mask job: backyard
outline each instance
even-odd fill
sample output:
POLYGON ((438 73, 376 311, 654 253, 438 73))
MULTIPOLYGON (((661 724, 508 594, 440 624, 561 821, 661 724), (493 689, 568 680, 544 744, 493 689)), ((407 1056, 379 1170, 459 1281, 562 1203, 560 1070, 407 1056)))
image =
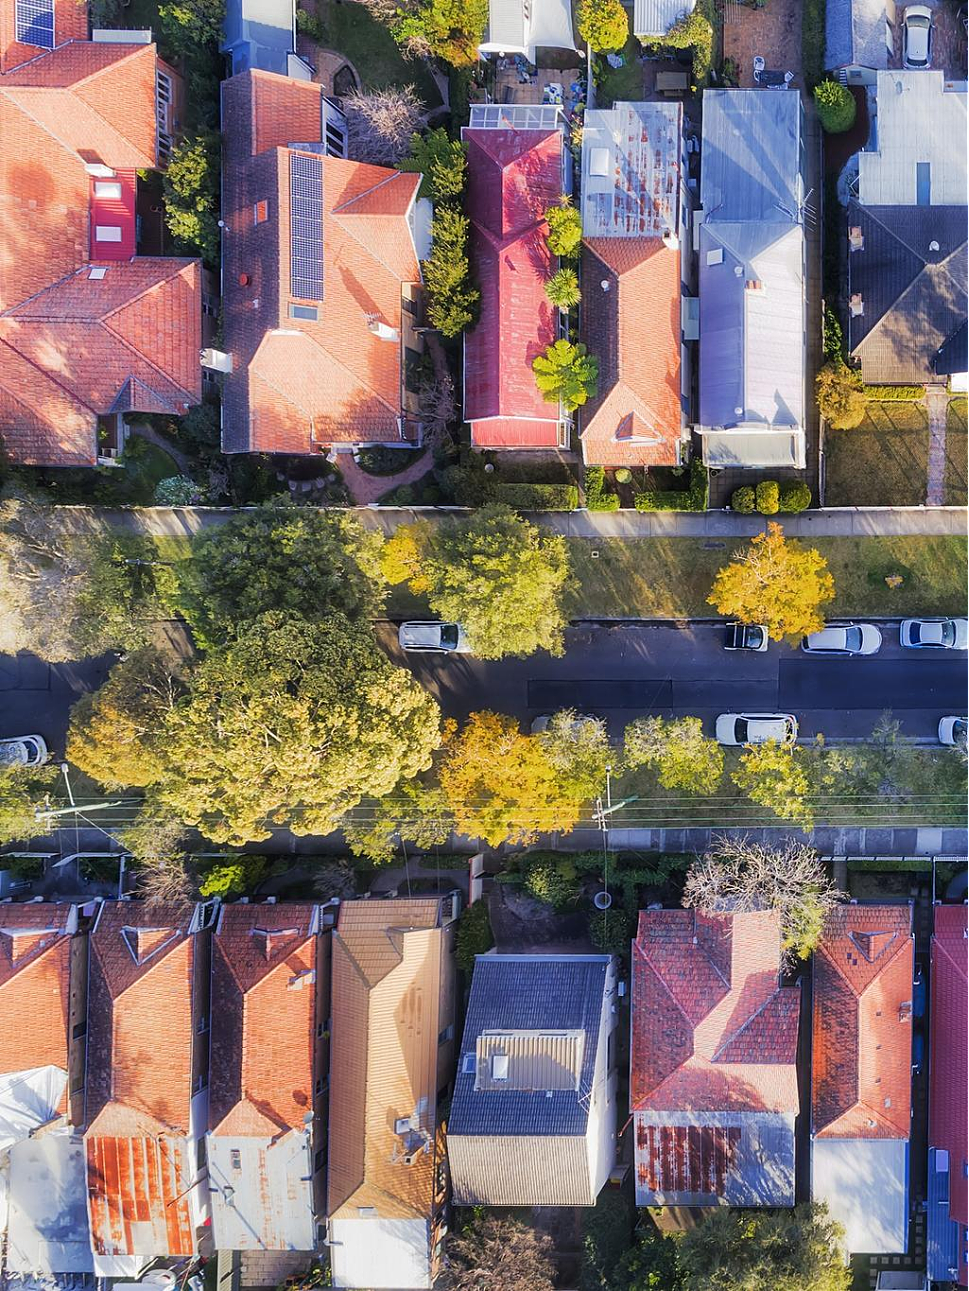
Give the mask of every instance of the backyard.
MULTIPOLYGON (((442 98, 425 62, 405 60, 388 28, 374 18, 361 3, 344 3, 340 0, 304 0, 299 7, 317 18, 321 27, 320 48, 330 49, 344 56, 359 77, 361 88, 381 88, 393 85, 412 84, 423 102, 431 109, 441 106, 442 98)), ((306 31, 316 42, 317 33, 306 31)))

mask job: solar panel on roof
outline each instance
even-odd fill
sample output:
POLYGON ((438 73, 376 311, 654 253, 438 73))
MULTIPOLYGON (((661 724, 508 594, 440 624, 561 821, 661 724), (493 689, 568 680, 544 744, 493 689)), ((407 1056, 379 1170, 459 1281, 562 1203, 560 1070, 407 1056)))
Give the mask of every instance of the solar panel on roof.
POLYGON ((21 42, 52 50, 54 44, 54 19, 53 0, 16 0, 16 39, 21 42))
POLYGON ((321 157, 290 153, 290 290, 293 297, 303 300, 323 300, 323 181, 321 157))

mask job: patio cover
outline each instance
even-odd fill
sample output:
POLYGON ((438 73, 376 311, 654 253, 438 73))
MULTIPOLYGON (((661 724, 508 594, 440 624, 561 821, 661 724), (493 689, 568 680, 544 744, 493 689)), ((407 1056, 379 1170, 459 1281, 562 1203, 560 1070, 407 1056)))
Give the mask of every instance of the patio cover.
POLYGON ((58 1107, 67 1082, 67 1072, 52 1065, 0 1075, 0 1152, 5 1150, 30 1135, 35 1130, 58 1116, 58 1107))
POLYGON ((490 0, 488 26, 483 43, 479 47, 479 52, 503 54, 522 53, 530 62, 535 63, 535 54, 538 47, 572 50, 576 50, 570 0, 533 0, 527 16, 524 0, 490 0))
POLYGON ((811 1194, 814 1199, 827 1202, 831 1217, 845 1226, 847 1250, 852 1254, 903 1254, 907 1251, 908 1219, 908 1141, 903 1139, 815 1139, 811 1146, 811 1194))

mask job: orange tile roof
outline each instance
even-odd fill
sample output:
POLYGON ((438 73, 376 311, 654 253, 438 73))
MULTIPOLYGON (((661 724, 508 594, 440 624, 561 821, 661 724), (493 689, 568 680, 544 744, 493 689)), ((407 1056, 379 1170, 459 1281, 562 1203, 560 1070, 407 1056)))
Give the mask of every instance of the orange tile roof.
MULTIPOLYGON (((72 907, 65 904, 41 903, 0 905, 0 1074, 50 1065, 67 1072, 69 1055, 68 1018, 70 983, 71 936, 69 929, 72 907)), ((60 1108, 66 1111, 66 1089, 60 1108)))
POLYGON ((839 906, 828 915, 814 958, 814 996, 812 1063, 812 1131, 816 1138, 908 1138, 910 1130, 912 1017, 914 942, 911 930, 911 909, 908 905, 839 906))
MULTIPOLYGON (((44 51, 38 47, 20 42, 16 37, 16 0, 0 0, 0 73, 5 73, 20 65, 44 55, 44 51)), ((76 0, 54 0, 54 37, 57 42, 86 41, 88 36, 88 11, 86 3, 80 3, 76 0)))
POLYGON ((780 921, 776 911, 709 916, 690 910, 640 911, 638 934, 633 948, 631 1110, 682 1112, 727 1111, 796 1112, 799 1108, 795 1062, 800 999, 799 989, 780 986, 780 921))
POLYGON ((306 1114, 312 1111, 314 1092, 313 1064, 317 938, 314 934, 316 906, 306 904, 260 905, 223 905, 213 942, 209 1130, 217 1134, 274 1138, 283 1128, 303 1129, 306 1114))
POLYGON ((317 303, 318 321, 290 318, 290 250, 289 145, 318 141, 321 129, 321 87, 262 72, 246 72, 223 84, 223 119, 226 135, 224 289, 226 344, 235 364, 223 390, 224 449, 230 451, 309 453, 335 442, 400 441, 402 346, 377 337, 369 328, 373 317, 398 331, 402 328, 402 288, 420 278, 408 217, 421 177, 333 157, 323 157, 323 300, 317 303), (253 210, 257 201, 268 202, 268 220, 255 225, 253 210))
POLYGON ((681 278, 680 251, 667 248, 660 238, 598 238, 585 241, 583 256, 583 339, 600 364, 599 392, 580 412, 581 441, 585 463, 610 467, 676 465, 683 421, 681 401, 681 278))
POLYGON ((201 399, 200 262, 148 257, 110 264, 102 281, 89 279, 91 180, 84 166, 96 162, 116 170, 154 167, 157 160, 155 106, 156 51, 154 45, 128 45, 74 40, 0 75, 0 393, 0 437, 13 460, 28 465, 93 465, 97 457, 97 417, 132 410, 181 413, 201 399))

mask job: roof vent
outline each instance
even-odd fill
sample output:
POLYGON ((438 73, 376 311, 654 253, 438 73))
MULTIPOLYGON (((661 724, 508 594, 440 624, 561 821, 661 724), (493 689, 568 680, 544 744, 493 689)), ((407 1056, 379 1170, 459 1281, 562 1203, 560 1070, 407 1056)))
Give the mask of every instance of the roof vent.
POLYGON ((250 285, 252 281, 251 275, 245 272, 241 272, 238 277, 239 286, 245 287, 250 285))
MULTIPOLYGON (((739 406, 734 408, 734 415, 737 417, 741 417, 743 414, 743 408, 739 406)), ((696 938, 694 938, 694 944, 696 944, 696 938)))
POLYGON ((600 283, 601 290, 604 292, 610 292, 611 286, 609 279, 603 279, 600 283))
POLYGON ((859 293, 855 293, 850 297, 849 306, 850 317, 862 317, 864 312, 863 296, 859 293))
POLYGON ((929 244, 929 252, 940 252, 940 243, 936 240, 932 240, 929 244))
POLYGON ((864 249, 864 238, 861 226, 850 226, 848 231, 849 251, 858 251, 864 249))
POLYGON ((744 271, 742 265, 734 265, 734 275, 739 278, 743 276, 744 271))

